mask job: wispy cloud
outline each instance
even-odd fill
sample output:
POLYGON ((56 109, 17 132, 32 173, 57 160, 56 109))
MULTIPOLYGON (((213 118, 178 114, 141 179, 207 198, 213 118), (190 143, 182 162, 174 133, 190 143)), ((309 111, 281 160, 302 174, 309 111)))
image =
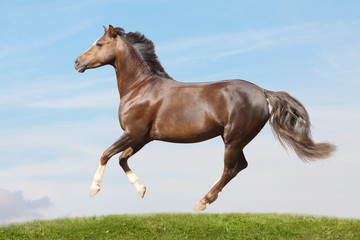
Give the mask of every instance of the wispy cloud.
POLYGON ((30 106, 34 107, 53 108, 69 109, 78 108, 116 108, 116 104, 114 100, 118 99, 118 95, 116 91, 110 90, 104 90, 106 91, 89 92, 84 94, 80 94, 75 96, 64 97, 56 99, 49 99, 41 100, 30 103, 30 106))
POLYGON ((4 58, 13 53, 16 52, 16 47, 0 46, 0 59, 4 58))
MULTIPOLYGON (((95 146, 100 143, 100 144, 108 137, 114 140, 120 136, 121 131, 116 118, 112 119, 104 118, 99 118, 95 119, 92 119, 85 122, 81 121, 75 122, 57 122, 52 124, 28 127, 18 127, 15 129, 3 129, 0 141, 2 156, 12 152, 20 152, 55 153, 56 156, 67 156, 81 153, 82 154, 94 154, 106 149, 99 149, 95 146), (117 133, 114 134, 115 129, 117 133)), ((37 154, 33 154, 27 158, 17 159, 21 161, 10 162, 11 165, 21 164, 28 161, 30 159, 37 159, 37 154)), ((50 161, 53 159, 46 159, 46 161, 50 161)), ((109 147, 106 145, 102 148, 109 147)), ((108 142, 109 146, 112 142, 108 142)), ((5 159, 3 164, 6 164, 5 159)))
MULTIPOLYGON (((290 45, 294 46, 308 43, 316 41, 320 42, 330 38, 348 34, 352 34, 349 28, 349 24, 356 28, 360 28, 359 23, 352 23, 336 22, 331 24, 330 23, 310 23, 290 26, 217 35, 178 40, 166 43, 161 43, 157 46, 159 51, 164 57, 162 60, 165 66, 179 68, 204 61, 216 61, 221 58, 225 58, 251 51, 256 51, 270 47, 275 48, 281 46, 290 45)), ((44 79, 41 83, 46 85, 34 84, 26 84, 25 88, 20 88, 0 96, 0 108, 23 105, 28 107, 62 109, 110 107, 108 108, 114 108, 119 103, 114 99, 118 99, 117 93, 112 85, 112 89, 107 89, 95 90, 99 83, 98 79, 94 80, 87 78, 85 82, 80 82, 76 80, 68 81, 63 80, 69 76, 58 77, 54 76, 52 82, 44 79)), ((346 71, 348 77, 356 75, 359 63, 355 53, 352 53, 354 47, 349 47, 345 54, 343 48, 331 53, 327 52, 323 54, 325 59, 332 67, 330 72, 324 66, 318 66, 316 71, 326 77, 330 76, 334 79, 335 75, 339 80, 342 74, 346 71), (345 59, 345 56, 353 57, 345 59), (337 69, 337 73, 333 74, 337 69)), ((79 25, 73 29, 68 30, 67 34, 58 34, 62 37, 70 35, 79 30, 79 25)), ((50 38, 39 44, 45 44, 57 41, 60 37, 56 37, 50 38)), ((105 81, 115 81, 113 77, 105 81)), ((209 80, 205 76, 200 79, 209 80)), ((4 54, 12 50, 9 48, 4 54)), ((353 79, 353 83, 359 83, 353 79)), ((225 77, 219 75, 220 79, 225 77)))
POLYGON ((164 55, 168 62, 166 63, 169 67, 179 63, 188 64, 204 59, 208 61, 240 54, 247 52, 289 45, 293 46, 306 44, 315 42, 324 41, 330 38, 347 34, 352 34, 353 29, 360 29, 359 23, 352 23, 336 22, 330 23, 317 22, 281 27, 256 30, 225 34, 221 34, 177 40, 170 42, 158 44, 157 48, 162 55, 164 55), (189 63, 189 60, 193 61, 189 63))
POLYGON ((2 94, 0 96, 0 109, 8 109, 14 107, 26 107, 43 108, 64 109, 87 108, 109 108, 107 107, 117 108, 119 97, 115 82, 115 77, 107 79, 106 77, 101 79, 101 81, 87 78, 87 81, 79 81, 72 76, 47 76, 32 81, 21 86, 12 87, 8 87, 1 90, 2 94), (112 86, 112 88, 107 88, 108 84, 112 86))
MULTIPOLYGON (((2 62, 1 67, 6 71, 8 66, 15 66, 18 61, 17 59, 31 54, 33 58, 37 55, 42 55, 43 53, 41 48, 56 44, 61 41, 70 37, 86 28, 92 22, 91 18, 85 18, 78 20, 72 24, 70 24, 71 18, 70 16, 77 15, 66 13, 69 21, 56 21, 66 12, 73 8, 74 10, 88 5, 88 2, 76 3, 69 1, 59 3, 53 2, 36 2, 19 4, 9 3, 3 5, 4 11, 1 20, 12 27, 7 29, 7 34, 2 36, 2 42, 0 45, 0 60, 6 59, 6 61, 2 62), (58 7, 64 7, 63 11, 58 7), (34 12, 36 12, 37 16, 34 16, 34 12), (48 19, 45 21, 41 20, 43 19, 48 19), (34 53, 31 51, 38 51, 34 53)), ((99 1, 92 1, 93 4, 99 1)))
POLYGON ((50 2, 48 3, 54 11, 64 13, 74 12, 81 11, 85 11, 83 10, 87 8, 86 7, 92 6, 97 6, 102 4, 107 1, 105 0, 98 0, 82 1, 76 2, 66 0, 68 1, 56 2, 50 2))
MULTIPOLYGON (((335 82, 340 85, 346 84, 350 84, 350 89, 354 90, 359 88, 360 80, 360 39, 359 37, 359 42, 354 43, 340 46, 333 46, 331 51, 321 51, 320 53, 321 57, 324 61, 315 65, 314 68, 316 72, 320 76, 335 82)), ((359 96, 358 94, 355 95, 359 96)))

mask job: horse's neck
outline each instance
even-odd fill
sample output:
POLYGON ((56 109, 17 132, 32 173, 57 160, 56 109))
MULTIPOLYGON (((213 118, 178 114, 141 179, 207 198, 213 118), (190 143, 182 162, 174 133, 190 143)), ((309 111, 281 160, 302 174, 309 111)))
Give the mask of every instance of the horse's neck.
POLYGON ((116 73, 117 81, 120 97, 124 96, 136 86, 147 78, 148 72, 146 68, 133 49, 125 42, 123 46, 117 55, 114 66, 116 73))

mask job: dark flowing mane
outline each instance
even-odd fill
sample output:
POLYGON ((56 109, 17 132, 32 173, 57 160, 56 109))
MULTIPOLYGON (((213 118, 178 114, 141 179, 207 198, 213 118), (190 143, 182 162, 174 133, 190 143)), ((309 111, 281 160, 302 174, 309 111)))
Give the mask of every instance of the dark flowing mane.
POLYGON ((153 42, 145 37, 144 35, 138 32, 133 32, 125 33, 124 29, 122 28, 116 27, 115 29, 115 33, 126 40, 133 48, 135 50, 142 61, 147 67, 149 70, 149 72, 155 75, 162 77, 171 78, 165 71, 161 64, 160 63, 157 56, 155 52, 155 48, 153 42))

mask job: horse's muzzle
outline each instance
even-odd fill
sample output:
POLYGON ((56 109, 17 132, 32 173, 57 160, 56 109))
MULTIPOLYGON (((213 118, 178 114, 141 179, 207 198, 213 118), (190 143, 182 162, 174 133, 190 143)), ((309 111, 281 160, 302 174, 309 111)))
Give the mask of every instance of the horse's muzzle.
POLYGON ((81 73, 85 72, 86 68, 87 68, 87 64, 86 64, 82 62, 78 59, 76 59, 74 65, 75 70, 81 73))

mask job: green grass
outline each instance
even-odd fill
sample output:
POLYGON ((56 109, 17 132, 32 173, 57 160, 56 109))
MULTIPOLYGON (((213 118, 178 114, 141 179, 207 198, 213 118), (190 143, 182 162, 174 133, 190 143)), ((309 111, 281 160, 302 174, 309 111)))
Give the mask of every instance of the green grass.
POLYGON ((178 239, 287 239, 360 239, 360 220, 305 216, 291 215, 263 214, 151 214, 147 215, 113 215, 97 217, 92 217, 68 219, 59 219, 47 221, 36 221, 24 224, 16 224, 0 227, 0 239, 117 239, 169 239, 173 240, 178 239))

